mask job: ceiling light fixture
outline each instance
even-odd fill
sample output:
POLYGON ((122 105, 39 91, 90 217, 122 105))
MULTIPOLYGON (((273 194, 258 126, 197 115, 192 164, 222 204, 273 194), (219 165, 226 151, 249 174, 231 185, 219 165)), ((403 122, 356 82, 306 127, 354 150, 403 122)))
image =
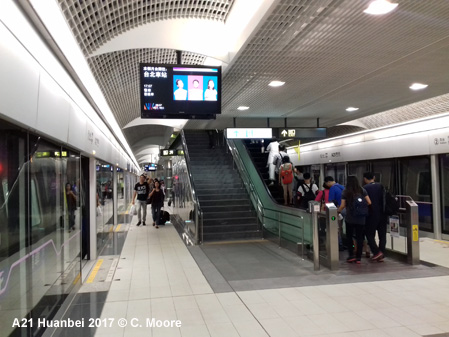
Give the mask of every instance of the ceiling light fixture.
POLYGON ((269 83, 269 86, 276 87, 277 87, 281 86, 285 84, 285 82, 279 81, 273 81, 269 83))
POLYGON ((413 83, 409 88, 413 90, 419 90, 427 88, 428 86, 427 84, 417 83, 413 83))
POLYGON ((386 14, 394 10, 398 5, 397 3, 391 3, 390 1, 384 0, 375 0, 370 3, 367 9, 363 11, 364 13, 374 15, 381 15, 386 14))
POLYGON ((243 111, 243 110, 247 110, 250 108, 246 106, 240 106, 236 109, 243 111))
POLYGON ((359 108, 355 107, 349 107, 345 109, 347 110, 345 111, 351 112, 359 110, 359 108))

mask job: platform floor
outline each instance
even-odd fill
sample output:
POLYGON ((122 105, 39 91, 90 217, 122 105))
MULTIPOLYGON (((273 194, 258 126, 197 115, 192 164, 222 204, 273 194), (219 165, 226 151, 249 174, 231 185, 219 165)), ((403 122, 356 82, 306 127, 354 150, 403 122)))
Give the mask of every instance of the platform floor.
MULTIPOLYGON (((104 260, 108 261, 90 284, 84 284, 66 313, 66 318, 101 318, 103 322, 113 320, 110 327, 57 329, 52 336, 195 336, 257 337, 262 336, 423 336, 449 333, 449 268, 425 265, 411 266, 387 260, 383 263, 343 266, 336 274, 325 269, 314 273, 312 264, 268 242, 208 245, 191 247, 185 245, 174 227, 169 224, 156 229, 152 226, 140 227, 131 224, 124 240, 122 251, 117 245, 104 260), (146 320, 181 320, 181 328, 147 327, 146 320), (127 327, 118 327, 118 321, 124 318, 128 322, 127 327), (135 323, 138 327, 130 326, 133 318, 135 323)), ((448 256, 448 250, 442 246, 436 256, 448 256)))

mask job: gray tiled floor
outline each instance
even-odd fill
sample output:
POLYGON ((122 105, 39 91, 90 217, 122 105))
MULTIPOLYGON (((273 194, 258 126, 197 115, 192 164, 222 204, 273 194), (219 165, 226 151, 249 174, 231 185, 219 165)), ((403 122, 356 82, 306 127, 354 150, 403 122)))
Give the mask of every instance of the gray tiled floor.
MULTIPOLYGON (((389 280, 449 275, 449 268, 437 266, 432 267, 427 265, 412 266, 392 259, 385 259, 385 263, 374 263, 366 259, 362 259, 362 265, 349 264, 345 263, 345 252, 341 253, 340 270, 332 272, 324 268, 316 273, 313 269, 313 264, 284 249, 279 249, 277 245, 269 241, 251 243, 251 242, 204 245, 201 249, 219 273, 234 291, 255 290, 316 285, 340 284, 345 283, 389 280)), ((200 267, 213 288, 216 277, 207 278, 213 268, 204 268, 201 264, 200 267)))

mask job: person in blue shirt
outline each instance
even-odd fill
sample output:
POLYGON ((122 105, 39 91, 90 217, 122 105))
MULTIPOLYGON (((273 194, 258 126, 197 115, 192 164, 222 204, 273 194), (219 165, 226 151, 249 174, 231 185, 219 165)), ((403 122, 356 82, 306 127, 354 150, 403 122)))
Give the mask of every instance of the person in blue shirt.
MULTIPOLYGON (((345 187, 341 185, 336 182, 332 176, 326 176, 324 179, 324 183, 329 189, 329 196, 328 201, 334 203, 336 207, 339 207, 341 204, 342 193, 345 187)), ((346 249, 343 244, 342 238, 342 234, 343 218, 339 218, 338 221, 339 247, 339 251, 343 251, 346 249)), ((341 215, 344 216, 344 214, 341 215)))

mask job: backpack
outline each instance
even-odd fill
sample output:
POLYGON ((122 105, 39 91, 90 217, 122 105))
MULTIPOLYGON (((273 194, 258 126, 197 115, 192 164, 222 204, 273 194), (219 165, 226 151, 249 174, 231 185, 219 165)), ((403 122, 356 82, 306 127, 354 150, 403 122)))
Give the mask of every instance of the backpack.
POLYGON ((284 169, 284 165, 286 165, 284 164, 282 165, 281 166, 281 170, 280 174, 282 179, 282 183, 285 184, 289 184, 293 182, 293 173, 292 164, 290 164, 290 168, 288 169, 284 169))
POLYGON ((383 207, 385 215, 391 216, 392 215, 396 215, 399 210, 399 203, 395 196, 389 191, 388 191, 384 189, 384 203, 383 207))
POLYGON ((301 200, 302 206, 307 208, 308 206, 309 201, 314 201, 316 197, 315 193, 313 191, 313 183, 309 183, 311 184, 308 186, 305 184, 303 184, 301 185, 304 192, 304 194, 301 198, 301 200), (309 187, 307 193, 306 190, 305 186, 309 187))
POLYGON ((367 203, 365 199, 362 194, 362 196, 354 196, 352 207, 353 213, 354 211, 354 216, 358 217, 367 216, 369 215, 369 208, 367 203))

